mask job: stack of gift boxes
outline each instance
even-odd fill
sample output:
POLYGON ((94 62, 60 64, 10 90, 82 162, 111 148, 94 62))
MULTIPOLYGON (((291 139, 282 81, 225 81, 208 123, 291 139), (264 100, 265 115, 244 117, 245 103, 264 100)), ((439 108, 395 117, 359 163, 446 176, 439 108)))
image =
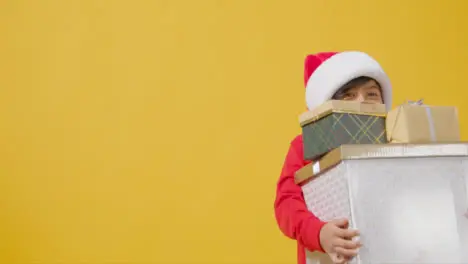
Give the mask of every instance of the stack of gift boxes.
MULTIPOLYGON (((356 228, 362 232, 358 239, 363 242, 364 247, 360 248, 358 256, 351 260, 349 264, 373 263, 468 263, 468 217, 464 216, 468 205, 468 144, 460 142, 459 125, 456 107, 424 105, 422 101, 407 102, 388 111, 385 105, 331 100, 302 114, 299 119, 303 137, 304 159, 311 162, 297 171, 295 177, 296 183, 301 186, 307 207, 312 213, 323 221, 346 217, 349 221, 349 228, 356 228)), ((307 263, 329 264, 333 262, 326 255, 306 250, 307 263)))
POLYGON ((372 104, 349 101, 330 100, 319 106, 300 115, 299 122, 302 129, 304 155, 304 159, 312 162, 296 172, 295 178, 297 184, 303 184, 321 172, 331 167, 337 163, 335 151, 343 145, 370 144, 416 144, 439 143, 454 143, 460 141, 459 127, 457 109, 451 106, 439 106, 425 105, 420 101, 413 102, 409 101, 387 112, 384 104, 372 104))

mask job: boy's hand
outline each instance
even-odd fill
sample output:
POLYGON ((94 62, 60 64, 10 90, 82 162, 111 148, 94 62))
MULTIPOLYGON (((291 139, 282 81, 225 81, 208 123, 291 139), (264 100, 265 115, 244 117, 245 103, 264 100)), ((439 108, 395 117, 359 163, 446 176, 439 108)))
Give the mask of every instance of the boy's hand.
POLYGON ((350 240, 354 237, 359 235, 359 232, 356 230, 348 230, 349 223, 347 219, 340 219, 329 222, 323 226, 320 232, 320 242, 324 250, 330 257, 334 263, 340 264, 345 263, 357 255, 358 249, 361 245, 359 242, 350 240))

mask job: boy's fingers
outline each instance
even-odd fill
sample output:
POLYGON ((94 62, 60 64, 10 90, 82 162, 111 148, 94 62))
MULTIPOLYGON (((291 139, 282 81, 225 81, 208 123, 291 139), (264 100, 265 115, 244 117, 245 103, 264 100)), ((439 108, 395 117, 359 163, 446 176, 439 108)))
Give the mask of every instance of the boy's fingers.
POLYGON ((346 258, 350 258, 355 257, 358 253, 358 251, 353 249, 346 249, 341 247, 337 247, 336 246, 335 251, 338 255, 343 256, 346 260, 346 258))
POLYGON ((349 222, 347 219, 343 218, 344 219, 337 219, 332 221, 333 224, 341 228, 348 228, 349 222))
POLYGON ((331 259, 334 264, 344 264, 346 263, 346 259, 340 255, 335 253, 331 255, 330 254, 331 259))
POLYGON ((360 242, 356 241, 347 240, 343 239, 335 239, 337 240, 333 241, 333 246, 335 247, 339 247, 347 249, 356 249, 360 247, 361 246, 360 242))
POLYGON ((343 238, 351 239, 352 238, 359 235, 359 231, 358 230, 346 229, 337 229, 335 234, 340 237, 343 238))

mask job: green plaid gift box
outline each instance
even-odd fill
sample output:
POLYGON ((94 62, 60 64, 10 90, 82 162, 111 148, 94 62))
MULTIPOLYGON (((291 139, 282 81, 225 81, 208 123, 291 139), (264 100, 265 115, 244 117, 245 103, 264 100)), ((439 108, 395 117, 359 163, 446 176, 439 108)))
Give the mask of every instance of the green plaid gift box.
POLYGON ((365 104, 356 102, 344 101, 329 101, 322 105, 312 111, 307 112, 300 116, 300 121, 302 130, 304 149, 304 158, 307 160, 312 160, 344 144, 384 144, 388 143, 386 135, 385 122, 386 110, 384 104, 365 104))

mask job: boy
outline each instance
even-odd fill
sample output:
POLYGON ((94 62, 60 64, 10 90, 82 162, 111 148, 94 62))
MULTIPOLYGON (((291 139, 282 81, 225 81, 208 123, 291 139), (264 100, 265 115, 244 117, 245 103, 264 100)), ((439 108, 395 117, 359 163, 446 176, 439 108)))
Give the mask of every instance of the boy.
MULTIPOLYGON (((345 263, 356 255, 360 246, 359 242, 350 239, 359 235, 358 230, 348 230, 348 219, 342 219, 336 220, 326 223, 317 218, 308 210, 304 200, 301 188, 294 181, 294 175, 296 171, 312 161, 303 160, 303 148, 302 135, 298 135, 291 143, 277 185, 276 199, 274 204, 276 220, 281 231, 288 237, 296 240, 298 245, 298 264, 306 264, 305 250, 323 252, 328 254, 334 263, 345 263)), ((306 87, 306 103, 309 110, 318 106, 330 99, 339 100, 351 100, 370 103, 385 103, 388 111, 390 110, 392 101, 392 88, 388 77, 379 64, 372 57, 362 52, 349 51, 340 53, 334 52, 319 53, 307 56, 305 63, 305 72, 304 79, 306 87)))

